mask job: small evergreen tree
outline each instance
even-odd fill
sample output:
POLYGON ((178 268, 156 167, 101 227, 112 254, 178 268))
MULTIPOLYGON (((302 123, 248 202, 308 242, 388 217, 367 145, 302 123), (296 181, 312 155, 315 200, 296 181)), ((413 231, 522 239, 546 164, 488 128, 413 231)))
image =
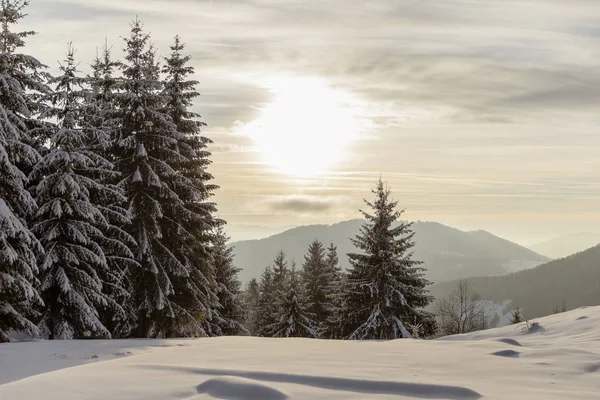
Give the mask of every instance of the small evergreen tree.
MULTIPOLYGON (((90 149, 94 140, 102 140, 102 135, 94 135, 95 130, 86 130, 82 126, 84 108, 83 103, 87 96, 84 86, 84 79, 77 76, 73 49, 69 47, 66 62, 61 67, 62 75, 52 80, 58 87, 51 97, 53 107, 48 110, 44 117, 56 118, 58 122, 48 152, 32 171, 32 178, 40 183, 34 189, 39 208, 33 228, 46 252, 40 262, 41 284, 40 288, 46 305, 40 325, 51 339, 70 339, 78 337, 95 336, 110 337, 110 333, 100 320, 98 309, 103 307, 115 313, 124 315, 122 308, 103 291, 103 278, 111 275, 103 249, 96 239, 104 237, 101 228, 107 228, 108 223, 101 210, 90 198, 90 192, 102 193, 106 190, 96 178, 112 174, 109 164, 90 149)), ((120 284, 117 278, 115 285, 120 284)))
POLYGON ((250 335, 257 336, 260 328, 259 321, 259 309, 260 289, 257 281, 254 277, 248 284, 243 296, 245 313, 246 316, 245 321, 245 326, 250 335))
POLYGON ((389 200, 390 192, 380 178, 375 189, 375 203, 364 201, 373 210, 373 214, 361 211, 367 221, 352 243, 365 253, 348 253, 351 265, 348 276, 344 303, 346 320, 342 330, 344 337, 355 340, 372 339, 387 339, 406 338, 412 335, 406 327, 410 324, 423 327, 424 336, 435 331, 435 319, 432 314, 420 309, 432 302, 433 298, 427 294, 426 288, 430 283, 424 277, 420 262, 412 260, 413 234, 410 229, 410 224, 401 223, 398 227, 392 228, 403 212, 395 210, 397 202, 389 200))
POLYGON ((273 337, 295 337, 318 338, 318 334, 315 321, 312 318, 312 314, 304 307, 302 299, 302 292, 298 274, 293 264, 286 283, 286 288, 283 299, 281 301, 280 310, 277 317, 277 322, 269 327, 273 337))
MULTIPOLYGON (((315 322, 318 329, 324 329, 323 325, 332 312, 336 277, 337 273, 336 268, 333 264, 336 259, 327 259, 325 249, 320 241, 316 240, 308 247, 308 253, 304 256, 305 260, 302 271, 302 284, 305 291, 307 309, 313 316, 315 322)), ((338 257, 333 254, 329 254, 329 257, 338 257)))
POLYGON ((517 324, 523 322, 523 317, 521 312, 520 307, 517 306, 516 308, 512 310, 511 314, 510 319, 511 324, 517 324))
POLYGON ((272 336, 271 326, 276 322, 276 317, 278 314, 278 301, 279 295, 272 270, 268 265, 261 276, 260 289, 257 314, 258 326, 257 336, 270 337, 272 336))
POLYGON ((286 284, 289 272, 288 266, 285 253, 281 250, 276 256, 273 262, 273 270, 272 268, 273 276, 273 282, 276 292, 280 295, 286 288, 286 284))
POLYGON ((332 242, 327 250, 326 264, 332 276, 329 292, 331 293, 331 307, 330 312, 321 329, 321 338, 341 339, 340 327, 344 325, 345 318, 344 297, 346 285, 345 275, 339 265, 339 258, 337 254, 337 248, 332 242))
POLYGON ((236 276, 241 269, 234 267, 234 260, 233 249, 227 245, 229 240, 222 227, 219 227, 216 233, 213 252, 216 274, 216 279, 219 288, 218 293, 218 307, 214 312, 213 324, 217 326, 213 331, 220 335, 234 336, 237 335, 247 335, 248 332, 242 323, 244 318, 244 308, 241 293, 241 283, 236 276))
POLYGON ((37 205, 27 189, 28 182, 27 175, 40 158, 32 136, 32 129, 37 126, 33 115, 41 110, 37 100, 40 93, 47 93, 48 89, 44 83, 43 65, 33 57, 17 52, 25 46, 25 39, 35 33, 32 32, 13 32, 9 29, 18 23, 25 15, 23 11, 28 4, 27 0, 1 0, 0 5, 0 21, 1 25, 0 38, 0 342, 9 341, 8 333, 12 331, 21 331, 33 334, 39 332, 32 321, 36 311, 43 303, 35 287, 37 283, 36 277, 37 271, 36 256, 42 252, 40 244, 27 226, 27 222, 35 213, 37 205))

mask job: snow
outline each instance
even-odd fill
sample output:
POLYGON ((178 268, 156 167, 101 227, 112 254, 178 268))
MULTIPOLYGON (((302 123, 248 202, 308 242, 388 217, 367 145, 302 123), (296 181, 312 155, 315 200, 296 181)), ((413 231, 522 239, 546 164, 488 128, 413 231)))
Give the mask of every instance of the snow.
POLYGON ((221 399, 237 400, 334 399, 491 399, 506 400, 598 399, 600 391, 600 307, 587 307, 538 319, 538 328, 529 333, 525 323, 491 330, 427 341, 406 339, 390 341, 336 341, 305 339, 273 339, 246 337, 230 337, 182 340, 49 341, 0 344, 0 389, 0 399, 89 400, 198 400, 221 399))

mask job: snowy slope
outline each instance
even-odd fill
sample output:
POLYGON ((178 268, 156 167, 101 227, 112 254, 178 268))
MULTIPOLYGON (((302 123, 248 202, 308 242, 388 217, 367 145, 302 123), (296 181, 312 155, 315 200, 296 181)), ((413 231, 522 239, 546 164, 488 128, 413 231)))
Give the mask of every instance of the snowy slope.
POLYGON ((221 338, 181 341, 47 342, 0 345, 0 377, 12 372, 15 361, 20 374, 12 373, 12 379, 67 366, 59 361, 71 360, 70 365, 87 364, 26 377, 0 386, 0 400, 38 399, 57 400, 179 400, 228 399, 232 400, 337 399, 525 399, 540 400, 563 399, 598 399, 600 391, 600 307, 579 309, 537 320, 541 327, 534 333, 522 333, 523 326, 511 326, 483 332, 431 341, 403 340, 383 342, 352 342, 291 339, 221 338), (97 362, 79 358, 97 354, 97 362), (114 356, 130 350, 134 354, 127 357, 114 356), (64 354, 62 359, 51 358, 49 354, 64 354), (25 368, 19 368, 19 360, 27 360, 25 368), (147 347, 152 344, 170 347, 147 347))

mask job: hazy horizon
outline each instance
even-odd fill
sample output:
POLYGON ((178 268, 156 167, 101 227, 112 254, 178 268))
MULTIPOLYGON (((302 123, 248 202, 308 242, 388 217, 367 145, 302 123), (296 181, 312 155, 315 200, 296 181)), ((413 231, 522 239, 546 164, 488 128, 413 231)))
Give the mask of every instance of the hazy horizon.
POLYGON ((560 3, 545 0, 519 1, 485 1, 449 0, 432 2, 379 0, 370 2, 269 0, 171 1, 32 0, 23 24, 40 34, 27 39, 27 50, 55 70, 64 55, 67 42, 73 41, 83 71, 106 39, 120 59, 123 41, 136 14, 145 24, 161 54, 166 56, 173 34, 180 33, 192 57, 201 96, 195 107, 208 125, 204 134, 214 140, 211 170, 221 188, 215 197, 221 215, 238 235, 260 235, 298 225, 327 224, 360 217, 359 208, 380 174, 389 184, 407 219, 439 222, 463 230, 482 229, 524 245, 579 232, 596 232, 600 222, 600 169, 599 146, 600 72, 599 31, 600 3, 583 0, 560 3))
MULTIPOLYGON (((295 228, 308 226, 321 225, 333 225, 360 218, 352 218, 347 220, 336 221, 329 223, 319 223, 303 224, 292 226, 271 227, 233 224, 226 225, 225 229, 233 242, 264 239, 284 232, 295 228)), ((428 223, 426 222, 439 223, 466 232, 480 230, 486 231, 490 233, 524 247, 529 248, 557 239, 565 237, 575 237, 583 235, 591 235, 600 236, 597 230, 574 232, 567 232, 558 236, 540 236, 541 239, 525 242, 512 238, 484 228, 463 228, 442 223, 438 221, 422 220, 412 221, 419 222, 428 223)))

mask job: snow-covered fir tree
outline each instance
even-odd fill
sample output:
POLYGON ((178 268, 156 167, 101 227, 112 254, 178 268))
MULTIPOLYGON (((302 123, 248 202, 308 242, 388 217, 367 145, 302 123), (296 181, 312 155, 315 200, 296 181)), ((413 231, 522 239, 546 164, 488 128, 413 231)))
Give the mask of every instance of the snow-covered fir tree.
POLYGON ((302 268, 301 282, 305 291, 306 303, 307 310, 313 315, 317 328, 322 329, 324 323, 331 314, 333 306, 333 300, 335 287, 336 273, 335 268, 332 264, 334 260, 327 260, 326 255, 326 251, 321 241, 315 240, 309 246, 302 268))
POLYGON ((272 337, 295 337, 318 338, 318 332, 316 324, 313 318, 314 316, 307 308, 304 303, 302 286, 299 275, 293 262, 292 266, 288 273, 288 278, 285 283, 285 289, 280 300, 279 312, 277 316, 277 322, 269 327, 272 337))
POLYGON ((198 220, 198 215, 189 209, 188 198, 202 200, 202 195, 187 178, 176 170, 187 159, 180 151, 180 144, 185 141, 185 134, 179 131, 170 114, 167 105, 170 100, 165 91, 153 47, 149 45, 149 36, 143 32, 142 25, 137 19, 132 25, 130 37, 126 39, 126 53, 122 71, 121 90, 115 98, 121 123, 114 164, 122 175, 119 185, 125 191, 132 222, 126 229, 138 243, 133 252, 141 267, 130 272, 130 279, 133 284, 131 300, 137 327, 132 334, 137 337, 207 336, 212 307, 217 300, 215 290, 206 291, 207 286, 216 288, 213 272, 209 275, 196 266, 195 258, 206 257, 206 268, 212 268, 207 249, 203 255, 195 245, 199 237, 188 229, 191 223, 198 220), (213 297, 207 301, 206 296, 213 297))
POLYGON ((102 167, 100 174, 96 173, 93 179, 102 184, 99 190, 91 189, 89 195, 92 202, 98 205, 107 222, 99 228, 103 234, 94 238, 103 250, 108 267, 107 274, 101 276, 104 283, 103 291, 114 301, 124 306, 120 310, 104 307, 99 307, 100 319, 114 337, 120 337, 130 332, 132 328, 131 310, 127 309, 129 296, 132 287, 128 277, 128 272, 139 268, 132 251, 136 244, 135 239, 123 228, 131 223, 130 213, 126 207, 127 199, 123 189, 116 184, 121 176, 113 165, 119 126, 118 114, 115 105, 115 97, 119 87, 119 81, 114 75, 120 64, 111 57, 111 50, 106 43, 101 53, 97 55, 92 65, 92 75, 87 78, 89 88, 85 102, 85 112, 83 118, 83 128, 92 133, 93 139, 90 144, 90 149, 100 156, 102 167))
POLYGON ((273 266, 272 270, 273 276, 273 283, 276 291, 278 295, 282 292, 286 290, 286 286, 287 280, 289 276, 289 271, 288 264, 286 260, 286 256, 284 252, 280 251, 276 256, 273 262, 273 266))
MULTIPOLYGON (((84 86, 85 78, 78 77, 73 49, 69 47, 67 58, 61 68, 62 75, 50 80, 57 88, 51 96, 51 105, 43 117, 58 120, 47 153, 32 171, 32 179, 38 183, 33 191, 39 206, 32 229, 45 249, 45 253, 39 263, 41 284, 40 289, 45 305, 40 327, 52 339, 70 339, 80 337, 110 337, 110 333, 100 320, 98 309, 103 308, 112 313, 124 315, 121 306, 103 291, 103 278, 112 277, 102 246, 97 239, 103 239, 105 233, 100 229, 108 227, 108 223, 98 204, 94 203, 90 196, 91 192, 100 193, 111 192, 100 182, 113 174, 112 165, 92 150, 94 142, 105 140, 104 133, 83 127, 84 102, 88 97, 84 86)), ((115 279, 113 284, 118 285, 120 280, 115 279)))
POLYGON ((257 314, 257 320, 258 324, 257 336, 269 337, 272 335, 271 326, 278 320, 276 320, 279 310, 279 306, 278 302, 279 296, 279 292, 275 281, 273 272, 270 266, 267 266, 261 276, 261 279, 259 287, 259 296, 257 314))
MULTIPOLYGON (((219 251, 223 245, 222 233, 213 234, 215 228, 223 223, 212 215, 217 211, 215 204, 209 200, 218 187, 211 183, 214 177, 206 170, 210 163, 210 153, 206 148, 211 141, 200 133, 205 124, 199 120, 201 116, 191 111, 192 101, 200 95, 196 90, 198 82, 189 78, 194 74, 194 69, 189 64, 191 58, 183 53, 185 48, 179 36, 176 36, 171 51, 162 70, 166 77, 163 86, 163 92, 166 102, 166 110, 177 131, 175 149, 180 157, 171 164, 178 174, 170 183, 172 189, 184 203, 185 213, 165 214, 168 219, 177 220, 186 235, 179 257, 183 260, 191 276, 173 280, 175 292, 173 301, 185 310, 198 310, 203 314, 202 323, 208 335, 219 335, 225 332, 229 334, 238 330, 239 325, 231 330, 220 331, 218 327, 221 323, 213 324, 212 310, 219 308, 219 298, 217 294, 224 286, 231 288, 232 281, 216 282, 216 263, 212 261, 212 257, 222 257, 222 254, 212 254, 213 250, 219 251), (217 327, 216 332, 211 329, 217 327)), ((175 241, 170 247, 179 246, 175 241)), ((235 280, 236 271, 230 278, 235 280)), ((172 238, 168 236, 163 239, 168 241, 172 238)))
POLYGON ((260 289, 258 281, 254 277, 247 285, 246 289, 244 292, 243 297, 245 313, 245 318, 244 323, 246 328, 250 335, 257 336, 260 328, 259 313, 259 309, 260 289))
POLYGON ((421 262, 412 260, 413 234, 410 228, 411 224, 403 223, 396 227, 392 227, 403 212, 396 210, 397 202, 390 199, 390 191, 380 179, 374 191, 375 202, 364 201, 373 210, 372 214, 361 211, 367 221, 363 226, 360 233, 352 240, 354 245, 364 253, 348 253, 351 265, 348 276, 344 302, 345 312, 345 321, 341 330, 345 338, 354 340, 407 338, 411 336, 410 326, 422 326, 421 336, 435 332, 435 319, 432 314, 421 309, 433 301, 426 288, 430 283, 424 277, 424 269, 419 266, 421 262))
POLYGON ((42 300, 35 288, 37 271, 36 257, 42 252, 40 244, 27 226, 27 222, 34 214, 37 208, 36 203, 27 190, 28 182, 27 175, 41 157, 36 150, 32 131, 38 124, 34 116, 40 111, 39 96, 48 92, 43 71, 45 67, 33 57, 20 52, 25 45, 25 39, 35 33, 31 32, 14 32, 10 30, 24 17, 24 9, 29 3, 25 0, 0 0, 0 21, 1 25, 0 38, 0 342, 9 341, 8 332, 19 331, 36 334, 38 329, 31 320, 35 312, 42 304, 42 300))
POLYGON ((343 325, 344 311, 344 306, 343 308, 345 289, 345 274, 339 265, 339 258, 337 252, 337 248, 332 242, 327 249, 325 262, 332 276, 329 290, 331 295, 330 310, 329 314, 320 329, 321 337, 338 339, 342 338, 339 333, 339 328, 343 325))
POLYGON ((220 336, 224 335, 230 336, 243 335, 249 334, 243 324, 245 311, 241 291, 241 283, 237 277, 237 275, 240 269, 234 266, 234 261, 233 248, 228 246, 229 239, 222 227, 219 227, 216 232, 212 254, 214 261, 216 276, 216 280, 218 284, 218 307, 213 313, 213 333, 220 336))

